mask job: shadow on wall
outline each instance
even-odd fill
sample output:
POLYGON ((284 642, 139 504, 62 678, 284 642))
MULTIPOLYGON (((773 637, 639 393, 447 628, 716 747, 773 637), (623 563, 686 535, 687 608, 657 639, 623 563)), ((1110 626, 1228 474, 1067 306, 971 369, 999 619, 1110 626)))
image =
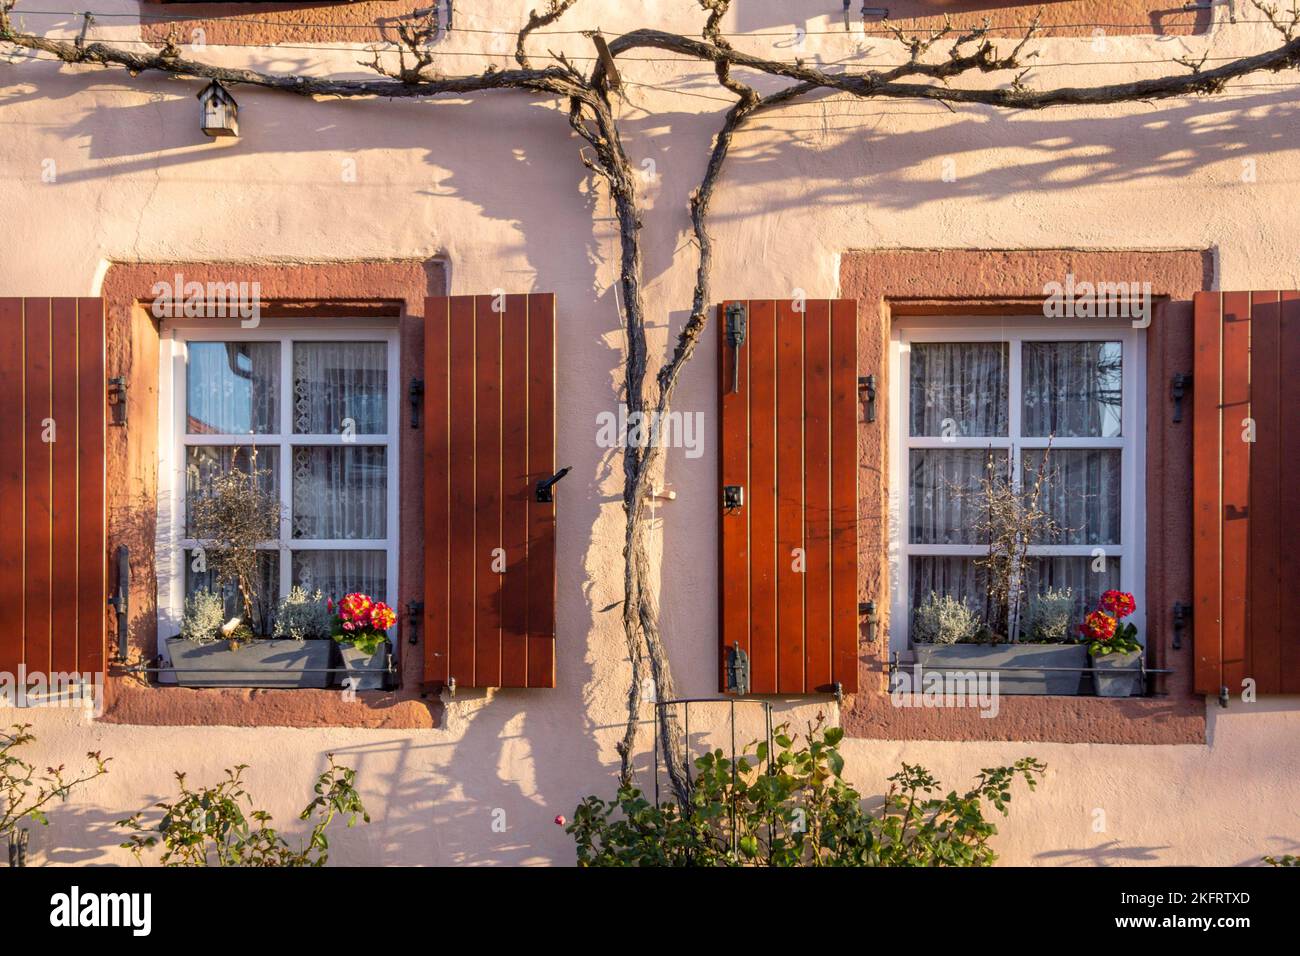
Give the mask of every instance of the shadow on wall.
POLYGON ((1172 849, 1169 845, 1153 846, 1126 846, 1114 840, 1094 847, 1048 851, 1035 854, 1034 858, 1045 863, 1058 866, 1100 866, 1131 865, 1143 863, 1159 863, 1161 851, 1172 849))

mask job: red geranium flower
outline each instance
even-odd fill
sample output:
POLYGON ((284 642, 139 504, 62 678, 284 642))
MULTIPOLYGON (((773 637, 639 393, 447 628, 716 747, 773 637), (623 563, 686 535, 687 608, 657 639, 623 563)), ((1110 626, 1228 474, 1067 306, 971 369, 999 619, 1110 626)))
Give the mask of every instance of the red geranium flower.
POLYGON ((1093 611, 1088 614, 1079 628, 1081 634, 1086 638, 1091 640, 1108 641, 1114 636, 1117 624, 1115 618, 1101 611, 1093 611))
POLYGON ((1100 603, 1103 608, 1116 618, 1121 619, 1133 613, 1137 607, 1133 594, 1116 590, 1107 590, 1101 597, 1100 603))

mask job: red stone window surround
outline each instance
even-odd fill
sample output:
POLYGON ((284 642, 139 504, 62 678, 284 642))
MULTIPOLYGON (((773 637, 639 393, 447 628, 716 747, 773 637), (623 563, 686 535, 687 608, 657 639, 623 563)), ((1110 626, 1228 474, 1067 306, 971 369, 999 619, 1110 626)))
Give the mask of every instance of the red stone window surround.
POLYGON ((883 613, 876 641, 860 645, 860 693, 845 700, 843 721, 848 735, 875 739, 998 740, 1110 743, 1205 743, 1205 698, 1192 693, 1192 635, 1183 633, 1181 650, 1173 647, 1172 604, 1191 599, 1191 428, 1186 419, 1174 425, 1166 391, 1172 374, 1192 367, 1191 296, 1212 281, 1211 254, 1197 250, 1146 252, 1054 250, 881 250, 845 253, 841 263, 841 294, 859 299, 859 373, 876 375, 878 396, 888 396, 888 355, 891 325, 896 315, 1020 315, 1041 311, 1044 285, 1072 274, 1080 280, 1150 282, 1155 309, 1147 335, 1146 603, 1151 665, 1175 671, 1156 682, 1156 697, 1115 699, 1088 697, 1001 697, 997 716, 985 719, 975 708, 896 707, 887 691, 886 610, 888 606, 889 403, 878 400, 876 422, 859 425, 859 601, 874 600, 883 613))
MULTIPOLYGON (((386 317, 397 322, 401 360, 397 381, 401 386, 423 373, 423 298, 446 293, 445 269, 439 261, 402 260, 291 265, 231 263, 114 263, 106 273, 103 291, 108 314, 107 375, 127 378, 127 427, 109 427, 107 445, 109 555, 125 543, 131 555, 130 657, 133 662, 153 660, 157 652, 156 491, 158 484, 158 324, 148 310, 153 285, 183 276, 185 282, 259 282, 264 317, 386 317)), ((422 592, 422 433, 400 415, 399 466, 400 534, 397 581, 401 688, 392 692, 360 692, 347 701, 339 690, 198 689, 151 685, 135 677, 109 673, 104 722, 143 725, 324 726, 411 728, 438 726, 441 703, 421 695, 422 652, 410 643, 404 604, 422 592)))
POLYGON ((431 0, 312 0, 298 3, 254 2, 190 2, 186 0, 141 0, 141 31, 144 39, 162 47, 173 30, 180 44, 192 43, 192 31, 202 29, 204 42, 211 45, 265 46, 277 44, 366 44, 397 40, 396 24, 415 11, 430 8, 431 0))
MULTIPOLYGON (((141 0, 143 38, 161 47, 173 30, 179 43, 189 43, 192 30, 202 29, 206 44, 262 46, 300 43, 371 43, 397 40, 395 24, 411 12, 430 8, 432 0, 310 0, 298 3, 254 2, 196 3, 189 0, 141 0)), ((987 16, 993 36, 1016 37, 1038 16, 1041 35, 1065 37, 1144 35, 1181 36, 1207 33, 1213 20, 1210 7, 1183 10, 1183 4, 1159 0, 1117 0, 1101 5, 1092 0, 1051 0, 1026 3, 1003 0, 865 0, 869 10, 888 10, 890 23, 906 31, 928 32, 941 28, 947 15, 956 27, 978 27, 987 16)), ((743 33, 767 33, 831 13, 830 30, 837 32, 843 27, 832 0, 811 4, 798 0, 771 17, 738 7, 727 29, 743 33)), ((852 0, 849 9, 849 31, 862 37, 862 1, 852 0)), ((588 26, 577 9, 552 29, 578 29, 588 26)), ((868 36, 880 39, 889 37, 874 12, 867 19, 868 36)), ((491 27, 511 34, 523 25, 522 13, 519 22, 492 23, 491 27)), ((456 49, 454 16, 448 49, 456 49)), ((662 26, 649 16, 644 27, 662 26)), ((1101 51, 1091 58, 1104 59, 1107 54, 1101 51)))

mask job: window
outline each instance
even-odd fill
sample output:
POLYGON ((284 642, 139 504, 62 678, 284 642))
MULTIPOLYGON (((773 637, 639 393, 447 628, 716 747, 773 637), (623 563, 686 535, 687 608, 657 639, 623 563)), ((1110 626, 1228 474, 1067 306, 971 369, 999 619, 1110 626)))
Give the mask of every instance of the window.
POLYGON ((932 593, 964 598, 986 622, 998 613, 976 559, 988 553, 987 537, 979 532, 980 484, 989 469, 1025 493, 1042 477, 1040 504, 1059 530, 1031 542, 1025 593, 1071 588, 1078 623, 1106 588, 1122 588, 1139 596, 1138 629, 1144 634, 1141 597, 1143 560, 1142 492, 1145 422, 1142 405, 1143 339, 1131 326, 1100 321, 1087 328, 1045 327, 1041 319, 1009 320, 995 328, 972 328, 969 322, 935 319, 904 321, 896 327, 892 353, 892 433, 892 581, 891 648, 908 648, 914 610, 932 593))
MULTIPOLYGON (((224 588, 196 560, 189 519, 191 506, 221 470, 256 468, 262 488, 279 496, 284 510, 278 539, 264 544, 263 605, 254 609, 258 618, 270 623, 277 600, 296 585, 334 597, 361 590, 396 606, 398 431, 397 345, 394 330, 378 326, 364 330, 340 320, 316 320, 310 328, 270 329, 266 319, 257 330, 164 329, 160 434, 172 436, 160 464, 160 578, 160 635, 177 633, 185 596, 199 588, 224 588)), ((236 608, 235 594, 227 593, 232 614, 236 608)))

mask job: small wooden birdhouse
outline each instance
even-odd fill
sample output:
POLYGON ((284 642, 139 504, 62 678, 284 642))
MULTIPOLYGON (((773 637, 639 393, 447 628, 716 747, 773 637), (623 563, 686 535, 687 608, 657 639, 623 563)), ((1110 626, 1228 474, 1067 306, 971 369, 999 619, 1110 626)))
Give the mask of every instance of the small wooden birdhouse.
POLYGON ((238 104, 228 90, 218 80, 214 80, 197 94, 201 107, 201 130, 210 137, 227 136, 238 137, 238 104))

